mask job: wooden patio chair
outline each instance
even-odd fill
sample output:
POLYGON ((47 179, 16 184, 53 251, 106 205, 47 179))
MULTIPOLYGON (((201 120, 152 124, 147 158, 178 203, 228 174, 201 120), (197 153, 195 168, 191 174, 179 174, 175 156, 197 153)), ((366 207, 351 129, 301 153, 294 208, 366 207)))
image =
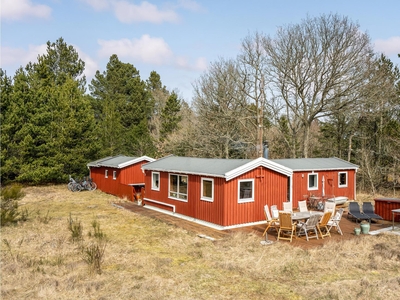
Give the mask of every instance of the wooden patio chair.
POLYGON ((293 211, 292 206, 292 202, 283 202, 283 211, 292 213, 293 211))
POLYGON ((318 238, 317 224, 318 224, 320 216, 315 214, 314 214, 309 217, 306 222, 299 222, 297 225, 298 232, 298 236, 300 236, 303 232, 306 236, 307 241, 309 241, 309 238, 318 238), (311 232, 314 231, 314 235, 309 236, 308 232, 311 232))
POLYGON ((328 222, 330 221, 332 214, 332 212, 328 211, 326 212, 325 212, 320 221, 317 225, 317 227, 322 239, 327 236, 331 237, 330 233, 330 230, 328 226, 328 222))
POLYGON ((302 212, 308 212, 307 201, 308 200, 303 200, 305 201, 298 201, 299 211, 302 212))
POLYGON ((278 219, 274 219, 272 218, 269 210, 269 206, 267 205, 265 205, 264 208, 264 212, 267 222, 267 226, 262 236, 265 236, 267 232, 270 228, 274 228, 277 232, 277 226, 279 226, 279 221, 278 219))
POLYGON ((328 222, 329 231, 331 231, 332 227, 335 227, 338 233, 342 235, 343 235, 342 231, 339 225, 341 219, 343 214, 344 210, 345 209, 341 208, 339 210, 328 222))
POLYGON ((292 218, 292 213, 290 212, 280 211, 279 214, 279 228, 277 240, 279 241, 281 239, 286 240, 290 240, 291 243, 294 236, 296 239, 296 223, 293 223, 292 218))

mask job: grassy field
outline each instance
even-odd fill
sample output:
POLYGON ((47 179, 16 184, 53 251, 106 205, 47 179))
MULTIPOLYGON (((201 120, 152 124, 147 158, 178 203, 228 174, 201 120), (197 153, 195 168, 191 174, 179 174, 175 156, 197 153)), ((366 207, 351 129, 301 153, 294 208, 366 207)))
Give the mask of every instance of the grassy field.
POLYGON ((341 243, 328 242, 321 248, 306 250, 294 247, 282 241, 266 247, 260 244, 260 237, 252 234, 236 233, 223 240, 215 241, 200 238, 194 234, 159 221, 117 208, 111 204, 122 200, 98 191, 75 193, 69 192, 66 185, 61 186, 31 187, 24 189, 26 196, 20 200, 20 207, 29 211, 29 220, 14 226, 2 227, 1 232, 1 299, 311 299, 397 299, 400 294, 400 236, 385 234, 374 236, 365 236, 341 243), (99 241, 94 236, 93 220, 100 224, 100 231, 106 235, 104 258, 101 264, 101 274, 93 270, 87 262, 87 249, 99 241), (68 225, 71 218, 83 227, 83 241, 73 241, 68 225))

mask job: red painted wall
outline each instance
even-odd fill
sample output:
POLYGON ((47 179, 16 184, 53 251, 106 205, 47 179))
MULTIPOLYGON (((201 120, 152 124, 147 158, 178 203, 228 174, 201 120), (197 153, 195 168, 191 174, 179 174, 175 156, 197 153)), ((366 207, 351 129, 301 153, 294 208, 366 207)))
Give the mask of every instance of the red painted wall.
POLYGON ((147 161, 142 161, 135 164, 126 167, 121 169, 114 168, 108 167, 90 167, 90 176, 95 183, 97 184, 97 188, 102 191, 122 198, 126 197, 133 201, 134 199, 134 188, 128 184, 144 184, 144 175, 141 169, 142 164, 149 162, 147 161), (117 178, 113 180, 113 171, 116 171, 117 178), (108 178, 105 177, 105 170, 108 170, 108 178))
POLYGON ((303 200, 305 195, 322 196, 322 178, 324 177, 325 181, 324 188, 325 192, 325 196, 329 197, 338 196, 344 196, 350 199, 355 199, 355 170, 336 170, 332 171, 316 171, 313 173, 318 173, 318 190, 308 190, 308 175, 312 172, 293 172, 293 207, 296 208, 298 207, 298 201, 303 200), (338 176, 339 172, 347 172, 347 187, 338 187, 338 176))
MULTIPOLYGON (((158 201, 170 205, 175 205, 176 213, 184 215, 223 226, 228 226, 253 222, 264 221, 265 219, 263 208, 265 204, 271 205, 276 204, 281 208, 283 202, 287 200, 287 176, 281 174, 270 170, 263 167, 259 167, 227 182, 222 178, 214 177, 214 201, 212 202, 201 200, 201 180, 202 176, 194 175, 188 175, 188 202, 181 201, 168 198, 168 183, 169 177, 167 172, 160 172, 160 191, 151 190, 151 171, 146 171, 145 182, 146 187, 145 204, 147 199, 158 201), (238 203, 238 181, 242 179, 254 179, 254 202, 242 203, 238 203)), ((172 211, 170 207, 149 201, 148 204, 172 211)))

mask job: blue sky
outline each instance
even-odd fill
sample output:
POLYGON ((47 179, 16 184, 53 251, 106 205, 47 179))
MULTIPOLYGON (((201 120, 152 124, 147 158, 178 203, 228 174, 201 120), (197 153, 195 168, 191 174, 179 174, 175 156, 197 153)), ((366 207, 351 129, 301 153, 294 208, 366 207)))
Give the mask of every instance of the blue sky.
POLYGON ((68 45, 73 45, 86 64, 85 74, 89 83, 97 69, 103 73, 111 55, 115 53, 122 62, 132 64, 138 69, 143 80, 147 79, 153 70, 160 74, 162 82, 170 90, 177 90, 181 97, 190 103, 192 96, 192 85, 207 69, 208 64, 222 58, 234 58, 240 51, 240 43, 247 36, 257 31, 274 37, 278 27, 301 22, 303 18, 333 13, 349 17, 353 21, 359 23, 361 30, 369 34, 376 52, 385 54, 398 66, 400 61, 396 54, 400 52, 400 0, 383 0, 379 1, 367 0, 332 0, 328 1, 318 0, 273 0, 172 0, 168 1, 158 0, 139 1, 127 0, 1 0, 1 68, 6 71, 8 76, 13 76, 19 66, 25 66, 29 61, 36 62, 38 54, 45 53, 47 41, 54 42, 61 36, 68 45))

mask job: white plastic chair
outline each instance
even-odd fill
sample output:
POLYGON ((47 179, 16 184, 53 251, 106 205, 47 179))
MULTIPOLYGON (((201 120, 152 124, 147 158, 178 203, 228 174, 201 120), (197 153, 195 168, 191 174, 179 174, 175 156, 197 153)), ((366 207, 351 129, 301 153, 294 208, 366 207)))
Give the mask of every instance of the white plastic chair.
POLYGON ((299 211, 302 212, 308 212, 307 203, 307 201, 305 200, 303 201, 298 201, 299 211))
POLYGON ((271 214, 273 219, 279 219, 279 211, 277 207, 277 205, 272 205, 271 208, 271 214))
POLYGON ((342 235, 343 235, 342 231, 339 225, 341 219, 343 214, 344 209, 342 208, 340 208, 338 212, 328 221, 328 225, 329 231, 330 231, 332 227, 335 227, 338 233, 342 235))
POLYGON ((292 203, 290 202, 283 202, 283 211, 292 213, 293 211, 292 207, 292 203))
POLYGON ((299 228, 298 235, 299 237, 302 233, 303 232, 306 236, 307 241, 309 241, 309 238, 318 238, 317 224, 318 224, 320 216, 315 214, 313 215, 311 215, 309 219, 308 218, 306 222, 299 222, 297 225, 298 230, 299 228), (309 231, 314 231, 314 235, 310 236, 308 234, 309 231))
POLYGON ((324 213, 329 212, 331 212, 333 217, 335 214, 335 210, 336 206, 335 202, 326 201, 324 207, 324 213))

